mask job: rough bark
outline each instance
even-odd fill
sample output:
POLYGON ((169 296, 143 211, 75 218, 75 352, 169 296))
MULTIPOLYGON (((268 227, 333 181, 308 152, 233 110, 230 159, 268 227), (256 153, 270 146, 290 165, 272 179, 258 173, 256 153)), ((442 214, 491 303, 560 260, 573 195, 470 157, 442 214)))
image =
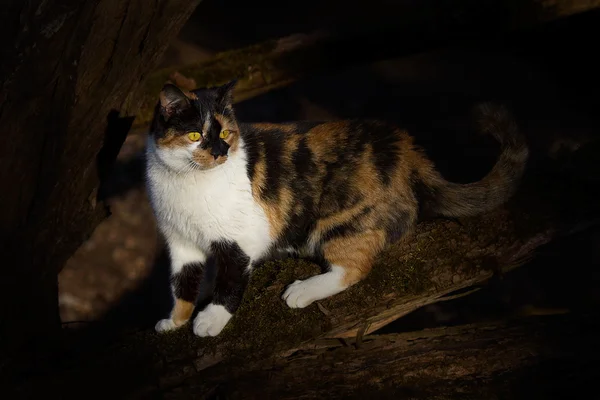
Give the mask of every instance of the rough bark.
POLYGON ((1 65, 0 120, 2 143, 0 147, 0 184, 4 189, 0 201, 0 256, 2 260, 0 287, 2 309, 0 313, 2 350, 9 346, 14 349, 27 340, 48 335, 59 326, 55 277, 65 261, 106 214, 98 196, 99 182, 106 176, 132 121, 139 104, 136 94, 139 87, 200 0, 162 0, 150 2, 140 0, 60 1, 24 1, 8 1, 0 17, 1 65))
POLYGON ((594 316, 538 316, 525 320, 474 324, 406 333, 366 336, 361 343, 330 340, 314 342, 289 354, 254 363, 223 366, 202 375, 200 380, 194 375, 165 387, 164 398, 289 399, 319 399, 324 398, 347 399, 379 398, 442 399, 498 399, 565 398, 582 395, 595 386, 600 370, 597 364, 597 355, 600 347, 595 339, 598 322, 594 316))
POLYGON ((135 126, 145 126, 151 119, 156 98, 164 82, 176 71, 194 80, 197 87, 208 87, 224 83, 235 78, 239 80, 234 97, 235 101, 242 101, 275 89, 288 85, 309 74, 421 52, 459 40, 486 40, 504 32, 530 28, 537 25, 598 8, 600 4, 599 0, 546 0, 516 1, 489 0, 485 1, 446 2, 432 1, 407 1, 400 13, 397 3, 391 10, 382 9, 378 20, 346 27, 340 27, 334 32, 325 30, 308 34, 299 34, 222 53, 208 61, 183 67, 161 69, 151 74, 144 87, 142 108, 135 121, 135 126))

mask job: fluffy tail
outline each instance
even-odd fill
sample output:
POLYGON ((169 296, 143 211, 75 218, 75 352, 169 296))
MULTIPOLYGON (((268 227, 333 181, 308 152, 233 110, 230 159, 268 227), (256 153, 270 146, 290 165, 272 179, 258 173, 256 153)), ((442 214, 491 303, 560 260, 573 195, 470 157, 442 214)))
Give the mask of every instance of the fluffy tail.
POLYGON ((499 206, 505 202, 514 194, 524 172, 528 157, 528 148, 524 137, 520 134, 516 123, 509 111, 505 107, 484 103, 476 107, 476 116, 479 127, 485 134, 490 134, 501 143, 502 150, 498 160, 492 170, 480 181, 467 184, 459 184, 446 181, 433 167, 420 174, 427 195, 422 204, 423 210, 429 215, 440 215, 450 217, 462 217, 475 215, 489 211, 499 206))

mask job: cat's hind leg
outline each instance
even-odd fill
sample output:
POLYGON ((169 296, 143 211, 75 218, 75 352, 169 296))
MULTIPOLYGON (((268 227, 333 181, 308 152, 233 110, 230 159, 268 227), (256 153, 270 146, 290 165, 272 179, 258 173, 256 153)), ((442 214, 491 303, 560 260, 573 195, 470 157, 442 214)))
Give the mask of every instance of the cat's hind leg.
POLYGON ((311 304, 315 301, 329 297, 339 293, 363 279, 370 271, 376 257, 385 245, 386 233, 382 230, 368 230, 352 235, 333 238, 324 243, 322 249, 324 258, 328 264, 329 271, 309 278, 303 281, 298 280, 288 286, 282 297, 290 308, 303 308, 311 304))
POLYGON ((163 332, 175 329, 185 324, 189 319, 194 311, 195 305, 199 295, 206 259, 206 255, 195 246, 185 241, 172 238, 168 242, 168 246, 171 263, 171 287, 174 300, 174 304, 169 318, 158 321, 155 327, 156 332, 163 332))

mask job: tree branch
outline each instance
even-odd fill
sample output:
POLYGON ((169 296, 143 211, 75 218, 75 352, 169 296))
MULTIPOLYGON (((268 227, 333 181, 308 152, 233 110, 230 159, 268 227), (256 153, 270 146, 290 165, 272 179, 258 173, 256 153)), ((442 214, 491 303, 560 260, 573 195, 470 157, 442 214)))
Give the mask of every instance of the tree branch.
POLYGON ((112 395, 150 397, 158 393, 166 393, 175 398, 221 390, 227 381, 231 391, 253 397, 248 387, 259 378, 265 383, 257 393, 270 393, 278 399, 314 386, 314 396, 364 388, 355 372, 366 369, 368 377, 424 391, 416 398, 426 398, 441 386, 453 393, 465 385, 475 395, 481 390, 504 390, 499 381, 478 389, 476 382, 521 369, 538 368, 544 360, 560 354, 554 347, 540 357, 527 355, 542 348, 534 335, 546 334, 549 340, 570 340, 563 335, 576 335, 582 346, 591 342, 583 326, 588 320, 580 316, 574 317, 578 325, 569 325, 569 314, 556 316, 551 320, 518 323, 487 324, 380 337, 372 334, 375 330, 424 305, 468 295, 491 279, 521 268, 540 247, 562 234, 569 235, 588 226, 582 217, 597 200, 575 196, 576 187, 566 191, 559 180, 552 178, 552 185, 547 185, 536 175, 529 177, 516 197, 505 207, 484 215, 455 222, 431 221, 420 224, 414 236, 390 248, 381 256, 368 279, 344 292, 303 309, 289 309, 279 298, 286 284, 319 271, 317 267, 304 261, 286 260, 271 262, 255 271, 241 308, 219 337, 201 339, 193 336, 189 324, 174 333, 159 335, 150 330, 112 337, 99 325, 91 326, 81 342, 73 337, 66 349, 78 348, 77 354, 51 359, 41 367, 35 385, 28 379, 18 386, 21 394, 60 392, 66 398, 93 384, 99 373, 110 383, 94 390, 99 397, 112 395), (331 354, 340 372, 332 375, 332 386, 319 384, 325 379, 308 372, 300 377, 296 368, 304 367, 306 371, 320 371, 314 363, 331 354), (558 208, 571 210, 571 214, 556 214, 558 208), (361 351, 343 356, 357 346, 361 351), (349 373, 347 387, 341 380, 349 373), (452 364, 464 372, 448 369, 452 364), (265 375, 273 376, 273 380, 264 379, 265 375), (76 362, 78 369, 68 368, 76 362), (393 368, 384 373, 387 364, 393 368))
MULTIPOLYGON (((145 82, 141 110, 136 116, 135 127, 144 126, 150 122, 158 94, 162 86, 176 71, 194 80, 197 87, 208 87, 222 84, 235 78, 239 79, 234 96, 236 103, 290 84, 305 76, 318 72, 407 55, 450 44, 454 41, 476 38, 480 40, 492 38, 500 33, 530 28, 540 24, 553 21, 598 8, 600 0, 540 0, 507 2, 500 0, 446 2, 430 1, 409 2, 401 14, 395 9, 377 25, 359 28, 355 27, 339 32, 323 31, 294 35, 219 54, 209 61, 180 68, 166 68, 152 73, 145 82)), ((381 14, 386 16, 386 10, 382 9, 381 14)))

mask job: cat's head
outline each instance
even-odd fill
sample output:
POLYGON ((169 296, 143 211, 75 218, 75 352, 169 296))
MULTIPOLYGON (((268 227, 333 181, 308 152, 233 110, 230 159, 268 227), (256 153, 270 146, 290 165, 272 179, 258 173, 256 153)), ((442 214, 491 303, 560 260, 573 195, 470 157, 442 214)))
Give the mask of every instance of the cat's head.
POLYGON ((208 170, 226 162, 228 158, 238 150, 240 137, 239 129, 234 114, 232 104, 232 92, 236 81, 232 81, 224 85, 206 89, 197 89, 189 92, 183 91, 173 84, 166 84, 161 91, 151 131, 155 145, 156 152, 160 159, 170 168, 179 172, 191 170, 208 170))

